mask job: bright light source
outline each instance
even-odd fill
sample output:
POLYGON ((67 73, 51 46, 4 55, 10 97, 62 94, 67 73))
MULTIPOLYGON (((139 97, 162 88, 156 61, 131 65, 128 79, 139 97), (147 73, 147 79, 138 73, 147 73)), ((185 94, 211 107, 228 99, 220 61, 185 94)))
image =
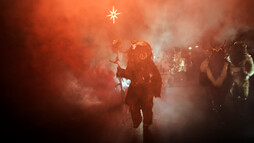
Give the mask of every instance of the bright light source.
POLYGON ((114 7, 114 5, 112 11, 111 10, 109 15, 106 16, 111 18, 109 19, 111 20, 112 19, 113 20, 113 24, 114 24, 116 19, 119 18, 116 16, 122 13, 117 13, 117 8, 115 11, 114 7))

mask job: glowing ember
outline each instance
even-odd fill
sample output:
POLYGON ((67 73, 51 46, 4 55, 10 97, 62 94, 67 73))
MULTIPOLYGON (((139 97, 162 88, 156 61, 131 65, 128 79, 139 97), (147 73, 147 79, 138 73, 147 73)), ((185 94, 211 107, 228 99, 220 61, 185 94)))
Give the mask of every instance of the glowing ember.
POLYGON ((187 49, 192 50, 192 47, 191 46, 187 49))
POLYGON ((113 24, 114 24, 116 19, 119 18, 116 16, 122 13, 117 13, 117 8, 115 11, 114 9, 114 5, 112 11, 111 10, 109 15, 106 16, 111 18, 109 19, 111 20, 112 19, 113 20, 113 24))

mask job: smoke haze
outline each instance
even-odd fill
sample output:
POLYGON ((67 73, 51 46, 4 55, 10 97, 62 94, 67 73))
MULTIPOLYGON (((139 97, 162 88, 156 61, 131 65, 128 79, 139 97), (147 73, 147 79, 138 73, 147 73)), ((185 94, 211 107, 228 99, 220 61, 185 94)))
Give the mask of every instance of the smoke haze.
MULTIPOLYGON (((2 102, 5 124, 3 130, 7 136, 17 135, 25 140, 33 141, 42 134, 49 138, 61 139, 69 142, 76 141, 96 141, 111 140, 115 134, 121 134, 119 138, 115 138, 116 142, 130 141, 124 134, 130 132, 132 124, 126 107, 122 106, 120 91, 115 86, 118 82, 115 76, 116 66, 108 61, 115 59, 116 54, 112 49, 112 39, 122 39, 124 50, 128 49, 132 40, 145 40, 151 45, 155 57, 161 57, 166 50, 175 47, 187 47, 200 42, 205 49, 210 46, 208 41, 212 39, 222 42, 237 39, 240 32, 252 30, 254 22, 253 13, 254 0, 184 0, 180 1, 174 0, 138 0, 134 2, 126 0, 52 0, 48 1, 42 0, 25 0, 21 1, 15 0, 2 0, 0 4, 1 28, 1 59, 2 102), (107 16, 113 5, 121 13, 114 25, 107 16), (34 138, 28 139, 32 132, 34 138)), ((169 134, 177 130, 182 131, 182 128, 187 128, 191 124, 197 124, 204 120, 202 98, 203 90, 196 87, 190 87, 185 91, 177 89, 167 89, 164 84, 162 98, 154 100, 154 119, 155 125, 151 127, 159 131, 162 141, 169 134)), ((125 55, 121 55, 121 66, 126 64, 125 55)), ((160 58, 155 63, 160 64, 160 58)))

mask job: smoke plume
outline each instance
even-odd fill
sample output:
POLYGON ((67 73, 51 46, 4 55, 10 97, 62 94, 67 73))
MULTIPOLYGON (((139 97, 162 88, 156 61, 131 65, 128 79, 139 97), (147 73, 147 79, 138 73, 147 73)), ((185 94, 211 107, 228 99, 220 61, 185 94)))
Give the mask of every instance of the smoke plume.
MULTIPOLYGON (((109 0, 52 0, 48 1, 40 0, 25 0, 21 1, 15 0, 10 1, 6 0, 0 2, 1 20, 1 31, 2 67, 1 74, 3 102, 3 109, 6 114, 5 120, 9 122, 5 128, 11 127, 7 134, 14 128, 17 135, 21 130, 28 134, 34 132, 35 138, 46 131, 49 138, 57 131, 57 139, 64 135, 67 141, 84 136, 84 140, 102 141, 96 136, 102 136, 108 139, 115 136, 104 136, 103 132, 112 131, 109 133, 129 132, 122 129, 122 120, 126 120, 125 123, 131 126, 131 121, 127 109, 123 107, 119 89, 115 86, 118 82, 115 76, 117 66, 109 61, 116 59, 116 54, 112 49, 112 39, 122 39, 124 50, 128 49, 132 40, 144 40, 150 43, 155 57, 161 57, 166 50, 175 47, 187 47, 203 41, 205 47, 209 47, 209 40, 214 39, 221 42, 234 40, 240 31, 252 29, 254 21, 252 14, 254 2, 250 0, 184 0, 180 1, 174 0, 141 0, 133 1, 123 0, 119 1, 109 0), (107 15, 114 5, 120 14, 114 25, 107 15), (74 127, 76 132, 71 132, 70 126, 74 127)), ((162 99, 155 99, 154 112, 155 123, 164 133, 170 131, 165 128, 177 129, 184 128, 192 123, 201 121, 203 113, 195 103, 200 104, 200 99, 196 97, 204 92, 190 87, 189 92, 176 89, 168 90, 164 84, 162 99)), ((126 55, 122 54, 122 65, 126 64, 126 55)), ((155 63, 163 62, 159 59, 155 63)))

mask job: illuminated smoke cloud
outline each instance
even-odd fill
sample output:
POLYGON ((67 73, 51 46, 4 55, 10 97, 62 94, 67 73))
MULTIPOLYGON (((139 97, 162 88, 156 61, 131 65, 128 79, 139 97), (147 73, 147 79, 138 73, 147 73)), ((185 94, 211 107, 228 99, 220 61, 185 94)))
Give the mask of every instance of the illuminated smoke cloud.
MULTIPOLYGON (((213 38, 219 41, 230 40, 234 39, 240 29, 249 29, 254 22, 251 14, 253 13, 253 1, 231 0, 159 0, 155 1, 151 0, 139 0, 131 2, 127 0, 116 1, 110 0, 52 0, 48 1, 42 0, 28 0, 18 1, 8 1, 0 2, 6 6, 1 9, 5 28, 9 30, 4 33, 8 38, 19 44, 14 45, 14 50, 5 45, 6 54, 5 59, 13 56, 15 60, 8 62, 13 65, 7 65, 5 71, 6 79, 10 84, 14 84, 18 81, 23 90, 34 90, 34 94, 38 93, 41 97, 36 98, 34 102, 39 104, 42 97, 48 99, 60 99, 72 105, 78 106, 85 110, 89 107, 99 106, 101 107, 113 106, 122 102, 118 92, 115 87, 117 82, 115 78, 116 66, 108 61, 113 60, 116 56, 111 47, 113 39, 121 39, 125 50, 129 48, 130 40, 145 40, 152 46, 155 57, 160 57, 164 51, 176 46, 181 47, 187 47, 198 42, 208 40, 213 38), (114 25, 107 16, 113 5, 121 12, 114 25), (14 70, 20 72, 9 77, 10 72, 7 70, 14 70), (17 49, 18 53, 12 52, 17 49)), ((190 123, 184 119, 196 108, 192 103, 191 95, 195 95, 197 89, 191 89, 188 93, 181 91, 170 91, 163 89, 162 99, 156 99, 154 108, 156 124, 160 127, 165 126, 171 126, 177 128, 171 124, 181 125, 183 123, 190 123), (174 96, 179 94, 183 95, 180 99, 174 96)), ((123 68, 126 62, 126 56, 120 54, 123 68)), ((200 112, 195 112, 197 119, 192 120, 199 121, 202 117, 198 116, 200 112)), ((160 64, 160 60, 155 62, 160 64)), ((64 105, 58 105, 64 108, 64 105)))

